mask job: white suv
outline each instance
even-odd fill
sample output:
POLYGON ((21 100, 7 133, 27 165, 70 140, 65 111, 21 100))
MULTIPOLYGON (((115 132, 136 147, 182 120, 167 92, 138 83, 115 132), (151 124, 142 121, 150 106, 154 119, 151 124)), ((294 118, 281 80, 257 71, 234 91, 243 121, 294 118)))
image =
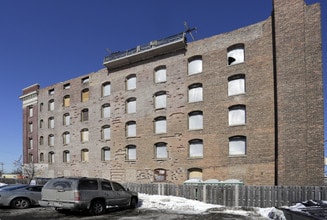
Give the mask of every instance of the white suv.
POLYGON ((93 215, 99 215, 104 213, 108 207, 126 207, 135 208, 138 202, 138 193, 127 190, 119 183, 104 179, 98 178, 76 177, 61 177, 49 180, 44 186, 42 190, 42 197, 39 203, 41 206, 50 207, 55 207, 59 211, 63 210, 88 211, 93 215))

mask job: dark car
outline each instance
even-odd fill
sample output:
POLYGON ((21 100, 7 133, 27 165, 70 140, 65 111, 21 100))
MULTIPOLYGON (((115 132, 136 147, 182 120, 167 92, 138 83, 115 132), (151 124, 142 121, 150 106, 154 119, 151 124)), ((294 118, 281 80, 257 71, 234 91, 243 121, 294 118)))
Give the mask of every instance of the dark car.
POLYGON ((116 207, 126 207, 135 208, 138 202, 138 193, 127 190, 120 184, 116 182, 101 178, 71 177, 67 178, 63 177, 64 178, 55 178, 48 181, 44 186, 42 190, 42 198, 39 202, 41 206, 50 207, 55 207, 57 211, 68 210, 80 211, 87 210, 90 214, 97 215, 103 214, 107 208, 116 207))
POLYGON ((41 199, 41 194, 42 186, 34 186, 26 184, 15 184, 13 185, 9 185, 1 188, 0 191, 0 206, 9 206, 13 208, 21 209, 30 208, 28 207, 39 205, 38 201, 41 199))

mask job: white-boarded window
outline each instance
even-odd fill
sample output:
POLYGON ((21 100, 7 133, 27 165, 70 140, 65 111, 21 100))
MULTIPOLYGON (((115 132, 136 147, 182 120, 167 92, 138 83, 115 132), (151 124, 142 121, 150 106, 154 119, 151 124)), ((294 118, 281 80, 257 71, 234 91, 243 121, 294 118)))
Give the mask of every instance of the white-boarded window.
POLYGON ((89 150, 87 149, 82 149, 81 152, 81 161, 84 162, 88 162, 89 160, 89 150))
POLYGON ((31 105, 29 108, 29 117, 33 117, 33 107, 31 105))
POLYGON ((63 135, 63 144, 66 145, 70 143, 70 133, 68 132, 64 132, 63 135))
POLYGON ((245 75, 243 74, 239 74, 232 76, 228 78, 228 96, 238 95, 240 94, 244 94, 245 92, 245 75))
POLYGON ((188 64, 188 75, 191 75, 201 73, 203 68, 202 67, 202 57, 200 56, 197 56, 190 58, 188 64))
POLYGON ((166 117, 161 116, 156 118, 155 117, 154 123, 155 123, 154 127, 155 125, 155 133, 157 134, 166 133, 167 131, 167 126, 166 117))
POLYGON ((244 105, 237 105, 229 107, 229 124, 230 126, 239 125, 244 125, 246 122, 246 109, 244 105))
POLYGON ((198 102, 203 101, 203 91, 202 84, 200 83, 195 83, 197 84, 193 84, 189 86, 188 99, 189 97, 189 103, 198 102))
POLYGON ((70 162, 70 152, 67 150, 66 149, 63 153, 63 162, 67 162, 66 163, 70 162))
POLYGON ((104 161, 109 161, 110 159, 110 153, 111 155, 110 148, 108 147, 103 147, 101 151, 101 160, 104 161))
POLYGON ((55 162, 55 153, 51 151, 50 153, 49 151, 48 158, 48 162, 51 164, 55 162))
POLYGON ((158 159, 164 159, 168 158, 167 145, 166 143, 160 142, 161 143, 156 143, 155 146, 155 157, 158 159))
POLYGON ((159 109, 166 108, 167 96, 166 92, 165 91, 162 91, 155 93, 154 97, 155 101, 155 109, 159 109))
POLYGON ((111 86, 110 82, 106 82, 102 84, 102 95, 103 97, 108 96, 111 94, 111 86))
POLYGON ((127 153, 126 158, 128 160, 136 160, 136 146, 134 145, 128 145, 126 148, 127 153))
POLYGON ((126 136, 129 137, 135 137, 136 135, 136 122, 134 121, 130 121, 126 123, 126 136))
POLYGON ((63 116, 63 125, 70 125, 70 117, 69 113, 65 113, 63 116))
POLYGON ((244 56, 245 58, 244 51, 244 44, 237 44, 232 46, 227 49, 227 57, 228 65, 232 65, 245 62, 244 61, 244 56))
POLYGON ((127 105, 126 108, 127 106, 126 112, 129 113, 135 113, 136 111, 136 98, 132 97, 134 98, 131 98, 127 99, 126 104, 127 105))
POLYGON ((53 111, 54 109, 54 100, 53 99, 49 101, 48 105, 48 109, 49 111, 53 111))
POLYGON ((203 141, 199 139, 195 139, 190 141, 189 142, 189 156, 192 157, 203 157, 203 141))
POLYGON ((106 104, 102 105, 102 118, 109 118, 110 116, 110 104, 106 104))
POLYGON ((203 129, 203 115, 202 111, 194 111, 190 113, 189 114, 189 130, 196 130, 203 129))
POLYGON ((154 75, 155 77, 155 83, 159 83, 166 82, 167 80, 166 72, 166 68, 165 66, 161 66, 157 68, 156 67, 154 75))
POLYGON ((82 129, 81 132, 81 142, 88 142, 89 140, 89 133, 88 129, 84 128, 86 129, 82 129))
POLYGON ((135 74, 132 74, 126 77, 126 88, 127 90, 131 90, 136 89, 136 79, 137 79, 135 74))
POLYGON ((53 147, 54 145, 55 138, 53 134, 50 134, 48 137, 48 146, 53 147))
POLYGON ((233 156, 234 155, 245 155, 246 153, 246 137, 244 136, 234 136, 229 138, 229 155, 233 156))
POLYGON ((102 139, 107 140, 109 140, 111 137, 110 126, 108 125, 104 125, 102 128, 102 139))
POLYGON ((54 117, 50 117, 48 120, 48 128, 49 128, 53 129, 55 125, 54 124, 55 122, 54 117))

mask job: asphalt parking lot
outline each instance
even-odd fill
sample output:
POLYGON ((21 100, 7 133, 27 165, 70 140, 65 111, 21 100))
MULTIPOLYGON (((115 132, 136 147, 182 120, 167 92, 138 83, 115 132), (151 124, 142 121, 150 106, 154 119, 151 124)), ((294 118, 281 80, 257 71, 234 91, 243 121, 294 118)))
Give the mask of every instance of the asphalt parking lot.
POLYGON ((202 219, 209 220, 263 220, 267 219, 256 216, 256 217, 237 216, 221 213, 210 213, 193 215, 191 214, 187 214, 173 213, 165 211, 159 210, 152 210, 136 209, 132 210, 128 209, 122 210, 109 210, 106 214, 98 216, 90 216, 85 213, 60 213, 56 211, 52 208, 36 207, 27 209, 14 209, 2 207, 0 209, 0 220, 45 220, 60 219, 75 220, 79 219, 88 220, 100 220, 104 219, 117 220, 145 220, 149 219, 166 220, 189 219, 202 220, 202 219))

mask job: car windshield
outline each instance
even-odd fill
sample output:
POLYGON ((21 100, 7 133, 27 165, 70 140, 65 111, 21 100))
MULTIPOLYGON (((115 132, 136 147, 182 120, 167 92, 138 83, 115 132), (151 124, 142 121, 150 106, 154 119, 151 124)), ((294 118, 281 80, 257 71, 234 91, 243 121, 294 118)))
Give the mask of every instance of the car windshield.
POLYGON ((0 189, 2 191, 11 191, 23 188, 29 185, 24 184, 21 184, 19 185, 12 185, 6 186, 0 189))

